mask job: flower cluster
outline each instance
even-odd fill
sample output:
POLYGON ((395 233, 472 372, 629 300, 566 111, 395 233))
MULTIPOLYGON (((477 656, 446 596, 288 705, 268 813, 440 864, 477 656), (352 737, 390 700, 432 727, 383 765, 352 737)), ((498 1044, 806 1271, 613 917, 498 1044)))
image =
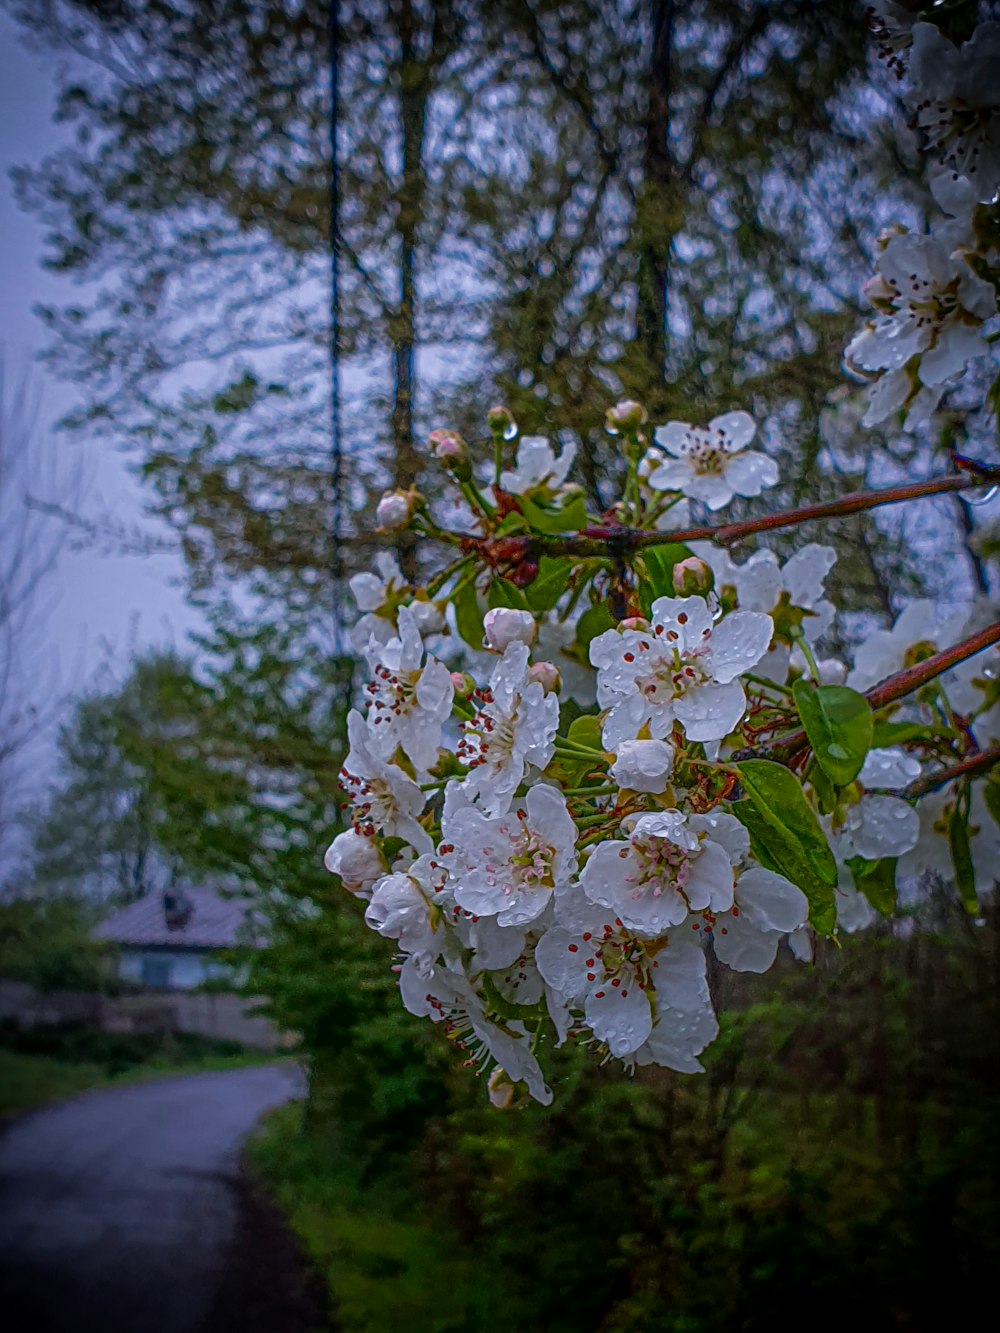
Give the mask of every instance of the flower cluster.
MULTIPOLYGON (((362 708, 351 710, 342 776, 347 816, 325 863, 363 903, 367 925, 393 943, 403 1005, 442 1027, 488 1082, 496 1106, 551 1100, 545 1067, 551 1048, 571 1041, 630 1068, 651 1063, 692 1074, 719 1029, 708 980, 715 967, 763 973, 779 959, 809 961, 824 939, 870 926, 949 884, 973 915, 1000 868, 1000 624, 988 605, 953 606, 940 618, 933 603, 915 603, 856 646, 851 662, 829 650, 846 638, 824 585, 837 558, 832 548, 809 542, 784 562, 770 548, 732 555, 736 538, 817 515, 808 511, 696 528, 689 524, 778 484, 779 469, 749 412, 729 409, 707 421, 649 424, 642 404, 626 400, 606 413, 622 480, 621 499, 600 513, 570 477, 580 440, 520 434, 511 412, 496 406, 486 417, 493 450, 472 448, 454 429, 432 431, 428 452, 451 487, 441 526, 437 507, 414 488, 386 493, 376 514, 384 533, 406 528, 454 554, 421 585, 387 552, 350 582, 360 610, 352 641, 368 666, 362 708)), ((930 187, 944 214, 924 236, 897 229, 882 236, 876 270, 864 290, 876 313, 846 349, 847 366, 872 385, 863 424, 927 418, 972 361, 991 362, 999 285, 992 206, 1000 188, 1000 23, 981 22, 963 44, 903 5, 883 0, 870 8, 869 22, 936 173, 930 187)), ((973 473, 958 485, 1000 477, 1000 470, 960 459, 973 473)))
POLYGON ((930 165, 930 191, 943 213, 924 236, 896 228, 883 236, 875 272, 863 290, 876 314, 846 348, 846 365, 857 377, 874 381, 863 423, 873 427, 903 411, 907 430, 916 428, 937 409, 946 391, 962 377, 969 363, 991 356, 991 322, 997 314, 994 227, 984 206, 996 204, 1000 188, 1000 21, 979 22, 968 41, 954 42, 934 23, 922 20, 902 5, 886 0, 868 9, 879 55, 903 86, 902 97, 930 165))
MULTIPOLYGON (((873 712, 862 692, 978 625, 982 612, 970 608, 932 633, 926 608, 918 606, 859 647, 852 665, 815 653, 836 614, 823 588, 836 554, 812 543, 783 563, 766 548, 738 562, 717 545, 658 534, 657 520, 694 500, 710 509, 778 480, 768 455, 744 451, 756 428, 746 412, 730 412, 704 426, 673 422, 644 434, 645 414, 634 404, 620 404, 608 415, 627 461, 626 496, 613 513, 652 538, 624 568, 612 538, 569 536, 605 532, 568 476, 574 451, 531 435, 514 445, 510 414, 502 414, 489 499, 484 467, 454 432, 436 432, 449 446, 431 444, 467 505, 469 531, 452 539, 462 553, 421 588, 404 580, 392 556, 352 581, 362 614, 354 629, 369 669, 363 708, 351 711, 342 777, 350 826, 333 840, 325 863, 365 905, 367 925, 395 943, 403 1004, 441 1026, 489 1081, 497 1105, 551 1098, 541 1060, 549 1044, 584 1043, 599 1057, 694 1072, 718 1029, 708 985, 710 963, 757 973, 772 967, 786 939, 790 957, 810 958, 818 938, 866 925, 895 906, 898 892, 919 893, 924 866, 953 875, 953 825, 959 819, 977 864, 1000 852, 1000 830, 980 820, 983 796, 933 793, 933 818, 909 794, 926 769, 942 768, 961 744, 994 744, 1000 725, 992 657, 963 659, 922 694, 873 712), (959 732, 934 728, 944 699, 959 732)), ((410 505, 413 527, 446 542, 421 496, 410 505)))

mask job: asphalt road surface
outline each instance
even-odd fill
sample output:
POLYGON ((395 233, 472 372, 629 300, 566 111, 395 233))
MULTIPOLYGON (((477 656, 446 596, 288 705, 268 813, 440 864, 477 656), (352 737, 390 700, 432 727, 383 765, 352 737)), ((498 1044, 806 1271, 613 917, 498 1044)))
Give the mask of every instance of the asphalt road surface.
POLYGON ((17 1120, 0 1138, 0 1322, 7 1333, 249 1333, 308 1333, 326 1327, 319 1295, 291 1238, 269 1206, 253 1195, 239 1174, 242 1141, 265 1112, 304 1091, 301 1072, 292 1066, 273 1066, 178 1077, 83 1095, 17 1120))

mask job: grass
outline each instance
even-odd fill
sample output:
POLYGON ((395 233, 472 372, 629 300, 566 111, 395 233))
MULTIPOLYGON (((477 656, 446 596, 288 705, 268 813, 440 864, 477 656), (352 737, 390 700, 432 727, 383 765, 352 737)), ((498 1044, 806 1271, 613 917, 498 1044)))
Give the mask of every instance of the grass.
POLYGON ((291 1103, 271 1113, 248 1145, 247 1159, 258 1180, 280 1207, 325 1281, 341 1333, 399 1333, 400 1328, 426 1333, 464 1333, 505 1324, 504 1300, 487 1265, 460 1254, 440 1228, 425 1223, 413 1201, 388 1185, 364 1185, 350 1167, 302 1132, 303 1103, 291 1103))
POLYGON ((74 1044, 48 1041, 49 1050, 15 1048, 19 1043, 10 1040, 9 1031, 0 1032, 0 1121, 47 1103, 63 1099, 85 1091, 111 1087, 158 1077, 241 1068, 288 1058, 224 1043, 210 1043, 199 1039, 185 1040, 182 1033, 166 1042, 158 1040, 117 1044, 91 1040, 89 1032, 74 1044))

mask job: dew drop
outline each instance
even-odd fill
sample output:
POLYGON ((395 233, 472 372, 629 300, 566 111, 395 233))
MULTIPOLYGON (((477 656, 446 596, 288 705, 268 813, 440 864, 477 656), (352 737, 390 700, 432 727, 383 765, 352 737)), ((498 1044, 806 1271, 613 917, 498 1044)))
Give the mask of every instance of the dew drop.
POLYGON ((512 421, 504 430, 503 435, 504 440, 511 441, 518 435, 518 427, 516 423, 512 421))
POLYGON ((845 759, 849 758, 849 754, 847 750, 837 742, 833 742, 827 748, 828 755, 836 759, 845 759))
POLYGON ((995 484, 987 487, 985 491, 969 494, 961 493, 961 497, 967 505, 974 506, 982 506, 994 499, 1000 490, 1000 486, 995 484))

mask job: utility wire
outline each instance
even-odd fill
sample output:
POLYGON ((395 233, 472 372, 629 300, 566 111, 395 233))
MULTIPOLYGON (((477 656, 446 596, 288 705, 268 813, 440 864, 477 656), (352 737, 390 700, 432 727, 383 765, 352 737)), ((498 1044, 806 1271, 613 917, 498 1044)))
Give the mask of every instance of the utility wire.
POLYGON ((340 360, 341 342, 340 273, 340 192, 339 117, 341 39, 339 0, 331 0, 329 30, 330 124, 330 304, 329 317, 331 386, 330 391, 330 569, 332 586, 333 644, 334 652, 339 655, 344 645, 342 524, 344 474, 342 444, 340 360))

